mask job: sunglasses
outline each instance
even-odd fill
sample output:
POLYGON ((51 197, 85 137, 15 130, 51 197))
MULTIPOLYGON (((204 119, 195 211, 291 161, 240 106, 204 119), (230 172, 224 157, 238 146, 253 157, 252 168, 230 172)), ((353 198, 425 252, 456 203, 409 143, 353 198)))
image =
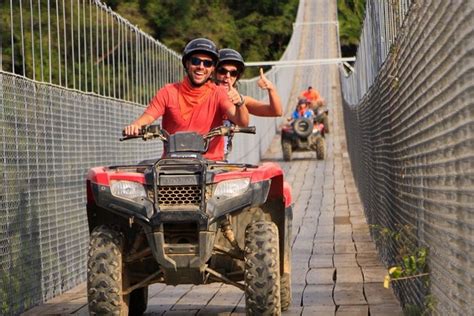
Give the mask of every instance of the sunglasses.
POLYGON ((214 61, 212 60, 201 59, 197 57, 191 57, 190 59, 191 63, 193 66, 197 66, 201 65, 201 63, 205 66, 203 67, 209 68, 213 66, 214 65, 214 61))
POLYGON ((222 75, 227 75, 227 73, 229 73, 231 77, 237 77, 239 75, 239 71, 237 70, 233 70, 231 71, 226 69, 226 68, 221 67, 217 69, 217 72, 222 75))

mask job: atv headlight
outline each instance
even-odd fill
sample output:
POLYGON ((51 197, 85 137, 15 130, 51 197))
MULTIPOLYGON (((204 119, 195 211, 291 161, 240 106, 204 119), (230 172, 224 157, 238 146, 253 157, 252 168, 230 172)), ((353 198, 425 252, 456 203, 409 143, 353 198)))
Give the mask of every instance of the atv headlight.
POLYGON ((214 197, 219 198, 229 198, 237 196, 243 194, 248 189, 250 182, 250 178, 244 178, 240 179, 228 180, 218 183, 216 188, 214 192, 214 197))
POLYGON ((144 186, 140 183, 129 181, 111 181, 111 191, 112 195, 123 198, 129 199, 133 199, 139 197, 146 197, 146 192, 144 186))

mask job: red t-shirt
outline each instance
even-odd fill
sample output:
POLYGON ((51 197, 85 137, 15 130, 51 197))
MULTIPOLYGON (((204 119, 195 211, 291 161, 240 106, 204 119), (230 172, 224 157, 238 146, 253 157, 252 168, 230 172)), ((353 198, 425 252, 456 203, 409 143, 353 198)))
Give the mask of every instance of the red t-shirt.
POLYGON ((316 101, 321 98, 320 97, 319 93, 313 89, 314 90, 305 90, 302 94, 303 97, 310 101, 316 101))
MULTIPOLYGON (((180 131, 191 131, 196 132, 202 135, 205 134, 215 127, 223 125, 223 117, 232 103, 229 101, 225 87, 212 84, 212 90, 208 99, 203 103, 194 108, 189 119, 185 120, 182 115, 178 101, 178 91, 180 83, 174 83, 167 85, 160 89, 150 102, 145 112, 156 119, 163 115, 162 126, 168 133, 173 134, 180 131)), ((224 160, 224 142, 223 137, 215 137, 210 143, 208 151, 204 156, 208 159, 213 160, 224 160)))

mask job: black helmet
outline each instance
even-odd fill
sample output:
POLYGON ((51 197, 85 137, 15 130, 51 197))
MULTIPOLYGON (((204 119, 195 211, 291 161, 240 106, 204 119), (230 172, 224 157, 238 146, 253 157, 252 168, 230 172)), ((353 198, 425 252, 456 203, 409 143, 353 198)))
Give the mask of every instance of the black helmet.
POLYGON ((218 59, 218 53, 217 48, 214 42, 208 39, 204 38, 198 38, 192 40, 188 42, 184 49, 182 59, 182 63, 184 67, 186 67, 185 63, 189 56, 193 54, 199 53, 203 53, 209 55, 213 60, 216 63, 218 59))
POLYGON ((240 53, 233 49, 228 48, 224 48, 219 50, 219 63, 218 61, 217 67, 218 67, 223 63, 228 62, 236 65, 237 68, 240 74, 242 74, 245 68, 244 60, 243 59, 240 53))
POLYGON ((304 104, 308 104, 311 102, 305 98, 302 98, 298 100, 298 105, 304 104))

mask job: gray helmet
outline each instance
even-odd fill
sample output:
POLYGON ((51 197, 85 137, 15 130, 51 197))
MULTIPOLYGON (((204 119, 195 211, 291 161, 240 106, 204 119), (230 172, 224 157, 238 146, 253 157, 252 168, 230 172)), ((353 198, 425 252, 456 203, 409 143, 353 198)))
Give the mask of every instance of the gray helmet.
POLYGON ((217 48, 214 42, 208 39, 204 38, 198 38, 192 40, 188 42, 184 49, 182 59, 182 63, 185 68, 186 66, 185 64, 190 55, 198 53, 208 54, 213 60, 216 63, 219 57, 217 48))
POLYGON ((244 60, 241 55, 240 53, 233 49, 228 48, 224 48, 219 50, 219 61, 217 65, 218 68, 222 63, 230 63, 235 64, 240 74, 242 74, 245 69, 245 65, 244 60))

